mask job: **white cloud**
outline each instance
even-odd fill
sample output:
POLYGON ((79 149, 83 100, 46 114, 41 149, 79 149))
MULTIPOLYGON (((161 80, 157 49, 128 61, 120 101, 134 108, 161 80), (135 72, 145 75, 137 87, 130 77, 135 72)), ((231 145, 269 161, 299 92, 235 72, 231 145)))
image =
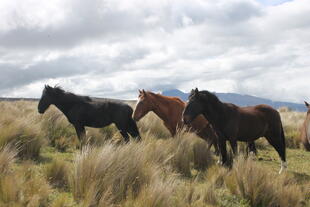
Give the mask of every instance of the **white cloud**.
POLYGON ((66 1, 56 0, 51 1, 25 0, 21 2, 16 0, 1 0, 0 5, 0 69, 2 73, 0 80, 0 95, 9 96, 39 97, 44 83, 59 84, 66 89, 86 95, 127 99, 136 98, 138 87, 158 91, 171 88, 178 88, 186 90, 196 87, 213 91, 246 93, 276 100, 299 101, 310 98, 307 88, 308 83, 310 35, 310 5, 307 0, 282 1, 276 0, 269 4, 262 0, 257 1, 253 0, 194 0, 190 2, 183 0, 132 0, 128 1, 114 0, 97 0, 93 1, 71 0, 66 1))

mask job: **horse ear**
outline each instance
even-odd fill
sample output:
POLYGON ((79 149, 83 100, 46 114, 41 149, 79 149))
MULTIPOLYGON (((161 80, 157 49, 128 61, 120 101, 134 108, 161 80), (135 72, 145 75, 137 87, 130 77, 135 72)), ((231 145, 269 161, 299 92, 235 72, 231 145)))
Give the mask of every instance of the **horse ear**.
POLYGON ((145 96, 146 94, 146 93, 144 89, 142 89, 142 92, 145 96))
POLYGON ((140 95, 142 92, 139 88, 138 91, 140 95))
POLYGON ((308 104, 305 100, 304 102, 307 108, 309 108, 310 104, 309 106, 309 102, 308 104))
POLYGON ((194 92, 196 96, 197 94, 198 96, 199 92, 198 87, 197 89, 196 87, 194 92))

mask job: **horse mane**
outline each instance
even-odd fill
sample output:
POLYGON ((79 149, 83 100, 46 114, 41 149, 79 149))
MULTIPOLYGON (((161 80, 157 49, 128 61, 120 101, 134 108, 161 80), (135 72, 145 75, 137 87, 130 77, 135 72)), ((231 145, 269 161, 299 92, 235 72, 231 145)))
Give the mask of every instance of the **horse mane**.
POLYGON ((179 97, 175 97, 165 96, 161 94, 156 94, 152 92, 148 91, 146 92, 152 96, 159 97, 165 100, 170 100, 178 102, 180 104, 184 105, 184 103, 179 97))
POLYGON ((219 99, 215 94, 205 90, 203 91, 199 91, 199 95, 202 99, 202 100, 210 102, 213 106, 213 104, 218 104, 222 103, 219 99))
POLYGON ((91 101, 91 98, 89 96, 85 96, 77 95, 71 92, 66 92, 62 87, 58 86, 53 87, 47 86, 45 88, 49 94, 50 95, 53 97, 61 98, 63 102, 75 102, 73 103, 79 102, 83 102, 85 103, 91 101))

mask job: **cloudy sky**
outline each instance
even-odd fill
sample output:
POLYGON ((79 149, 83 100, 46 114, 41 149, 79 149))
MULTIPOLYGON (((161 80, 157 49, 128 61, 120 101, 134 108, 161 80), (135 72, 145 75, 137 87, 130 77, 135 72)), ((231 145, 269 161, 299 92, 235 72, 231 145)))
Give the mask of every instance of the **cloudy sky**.
POLYGON ((59 84, 65 89, 81 94, 102 97, 129 99, 136 98, 138 89, 142 88, 157 91, 175 88, 187 91, 194 87, 219 92, 233 92, 258 96, 277 100, 299 102, 310 99, 310 5, 309 0, 182 0, 64 0, 0 0, 0 96, 13 97, 40 97, 44 84, 59 84))

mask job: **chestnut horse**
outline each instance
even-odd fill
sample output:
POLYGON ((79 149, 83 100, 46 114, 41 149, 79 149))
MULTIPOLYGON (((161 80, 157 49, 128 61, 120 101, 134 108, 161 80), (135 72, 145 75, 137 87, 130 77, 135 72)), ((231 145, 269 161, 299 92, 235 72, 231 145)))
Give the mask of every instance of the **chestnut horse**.
POLYGON ((304 122, 302 127, 301 128, 301 140, 304 146, 307 151, 310 151, 310 106, 305 100, 305 104, 308 109, 305 121, 304 122))
POLYGON ((285 139, 280 115, 278 111, 267 105, 260 105, 245 107, 239 107, 230 103, 224 103, 219 100, 216 95, 207 91, 198 91, 197 88, 191 91, 188 102, 183 113, 184 123, 191 123, 198 115, 203 114, 212 125, 218 136, 218 143, 222 160, 222 164, 226 164, 227 159, 226 140, 229 140, 233 145, 233 151, 236 151, 237 145, 237 141, 252 142, 261 137, 265 137, 269 143, 273 146, 278 153, 281 159, 281 165, 280 174, 286 166, 285 139))
MULTIPOLYGON (((169 97, 143 90, 139 90, 139 94, 137 103, 133 115, 133 120, 138 121, 143 117, 149 112, 152 111, 160 118, 163 120, 165 126, 174 137, 178 129, 183 127, 182 117, 182 113, 185 107, 185 102, 176 97, 169 97)), ((191 131, 195 132, 199 136, 205 140, 209 143, 209 148, 213 144, 215 149, 215 153, 218 153, 217 140, 216 136, 211 126, 205 118, 200 114, 194 121, 191 125, 191 131)))

